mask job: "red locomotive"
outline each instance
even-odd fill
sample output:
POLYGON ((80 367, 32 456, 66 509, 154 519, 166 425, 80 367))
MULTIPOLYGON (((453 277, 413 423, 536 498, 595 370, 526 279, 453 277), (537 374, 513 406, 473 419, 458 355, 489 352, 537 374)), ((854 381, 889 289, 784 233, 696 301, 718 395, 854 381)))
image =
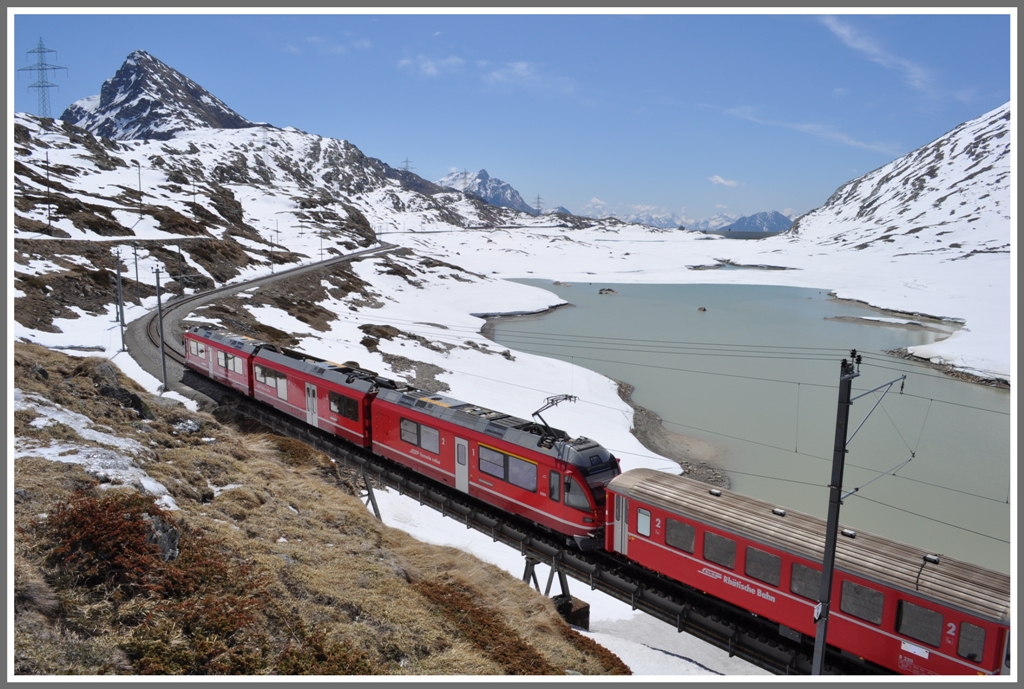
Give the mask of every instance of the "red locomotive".
MULTIPOLYGON (((816 634, 812 610, 818 601, 825 528, 824 521, 683 477, 646 469, 620 472, 617 458, 588 438, 571 439, 565 432, 540 424, 437 394, 430 394, 355 367, 335 364, 244 337, 196 326, 184 334, 188 367, 317 427, 508 512, 571 538, 583 549, 601 548, 777 623, 781 634, 798 640, 816 634)), ((1009 674, 1010 577, 966 563, 935 555, 879 537, 844 529, 837 552, 828 642, 846 652, 905 675, 1009 674)))

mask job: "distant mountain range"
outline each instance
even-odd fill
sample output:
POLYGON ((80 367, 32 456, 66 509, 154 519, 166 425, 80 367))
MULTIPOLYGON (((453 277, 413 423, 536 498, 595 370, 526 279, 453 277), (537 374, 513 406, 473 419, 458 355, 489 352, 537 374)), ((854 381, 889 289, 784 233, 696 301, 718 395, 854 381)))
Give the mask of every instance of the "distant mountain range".
MULTIPOLYGON (((166 145, 145 151, 151 168, 163 168, 172 184, 185 184, 182 180, 203 181, 214 191, 219 184, 297 185, 285 193, 290 197, 303 196, 298 207, 311 223, 315 216, 335 219, 365 242, 371 223, 400 228, 409 224, 478 227, 559 223, 571 227, 634 223, 698 231, 778 231, 791 221, 775 210, 741 218, 723 213, 697 222, 651 211, 602 219, 573 215, 561 207, 542 211, 530 206, 512 186, 482 171, 449 174, 435 183, 367 156, 349 142, 253 122, 235 112, 209 91, 142 50, 131 53, 116 74, 102 84, 100 95, 76 101, 61 116, 65 126, 74 125, 92 134, 138 148, 142 141, 186 141, 185 149, 166 145), (191 142, 200 138, 210 147, 199 168, 191 142), (324 208, 316 213, 301 209, 324 208)), ((950 240, 951 227, 966 224, 982 243, 970 242, 974 251, 1005 251, 1005 244, 990 224, 1010 222, 1010 210, 1005 193, 1010 183, 1010 104, 1005 104, 879 169, 841 186, 824 205, 795 220, 787 234, 790 238, 860 248, 879 243, 905 249, 927 247, 927 252, 954 251, 968 245, 960 235, 950 240)), ((113 149, 86 142, 83 156, 101 171, 127 165, 113 149)), ((191 198, 182 198, 167 202, 185 217, 193 214, 191 198)), ((15 226, 36 224, 16 214, 15 226)), ((27 130, 15 123, 15 139, 27 130)), ((109 219, 98 218, 93 225, 105 227, 109 219)))
POLYGON ((745 216, 723 227, 721 231, 773 233, 784 231, 790 228, 793 222, 790 218, 776 211, 757 213, 749 216, 745 216))

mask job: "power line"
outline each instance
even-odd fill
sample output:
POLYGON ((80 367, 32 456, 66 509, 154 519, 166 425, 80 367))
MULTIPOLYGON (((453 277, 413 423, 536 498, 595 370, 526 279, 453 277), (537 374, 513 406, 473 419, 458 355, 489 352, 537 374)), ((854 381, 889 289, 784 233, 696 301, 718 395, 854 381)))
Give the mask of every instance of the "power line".
MULTIPOLYGON (((722 344, 710 343, 687 343, 710 348, 741 347, 750 350, 749 354, 734 354, 673 352, 680 355, 701 355, 728 358, 756 358, 761 360, 818 361, 832 361, 828 353, 841 353, 847 350, 826 348, 812 348, 789 346, 722 344), (769 355, 774 354, 776 350, 794 350, 794 356, 770 356, 756 353, 757 349, 767 349, 769 355), (797 355, 800 350, 811 352, 821 352, 811 355, 797 355)), ((571 358, 597 362, 653 369, 731 378, 832 389, 832 385, 802 381, 785 380, 701 370, 581 356, 573 354, 571 358)), ((428 334, 445 342, 447 333, 438 333, 436 329, 427 330, 408 328, 408 325, 429 325, 419 321, 392 318, 382 319, 384 323, 404 327, 413 334, 428 334)), ((907 397, 941 403, 1009 417, 1009 412, 917 395, 905 391, 899 394, 907 397)), ((538 337, 564 341, 564 345, 557 344, 549 346, 579 349, 568 336, 550 335, 537 333, 538 337)), ((584 347, 590 349, 644 354, 661 353, 635 349, 584 347)), ((460 332, 468 336, 477 336, 480 331, 470 328, 449 327, 450 334, 454 336, 460 332)), ((658 340, 638 340, 626 338, 596 337, 589 339, 631 342, 643 342, 666 343, 658 340)), ((942 380, 950 380, 946 377, 917 372, 914 374, 942 380)), ((495 344, 520 344, 514 338, 503 341, 495 344)), ((873 367, 903 372, 901 369, 882 366, 873 367)))
POLYGON ((973 530, 920 514, 906 509, 901 508, 882 502, 870 499, 858 494, 854 494, 858 498, 902 512, 916 516, 923 519, 980 536, 1003 543, 1007 544, 1011 543, 1007 540, 992 536, 973 530))

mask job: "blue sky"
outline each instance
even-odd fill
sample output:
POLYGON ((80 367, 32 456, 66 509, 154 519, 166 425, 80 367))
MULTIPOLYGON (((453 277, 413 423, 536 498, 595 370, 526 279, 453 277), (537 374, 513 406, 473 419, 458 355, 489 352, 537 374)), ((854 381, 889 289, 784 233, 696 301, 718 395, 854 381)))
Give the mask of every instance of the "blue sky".
POLYGON ((68 69, 50 74, 51 115, 58 116, 73 100, 97 94, 133 50, 143 49, 208 89, 245 118, 351 141, 366 154, 399 168, 407 159, 416 173, 433 181, 453 170, 485 170, 517 188, 526 200, 582 213, 599 209, 625 216, 638 206, 700 220, 722 212, 740 216, 768 209, 800 214, 823 204, 837 187, 941 136, 945 132, 1010 100, 1015 15, 1001 14, 696 15, 690 14, 320 14, 122 15, 15 14, 8 58, 15 110, 36 113, 35 73, 15 71, 36 62, 28 52, 43 38, 49 62, 68 69))

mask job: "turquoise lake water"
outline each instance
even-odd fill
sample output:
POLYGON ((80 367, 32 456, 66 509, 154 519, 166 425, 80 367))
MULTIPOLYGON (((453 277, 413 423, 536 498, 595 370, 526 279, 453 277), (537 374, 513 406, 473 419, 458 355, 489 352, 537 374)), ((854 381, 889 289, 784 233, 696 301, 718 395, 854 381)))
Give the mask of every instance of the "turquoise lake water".
POLYGON ((843 502, 841 523, 994 569, 1009 572, 1010 399, 1008 390, 955 380, 930 367, 886 355, 884 351, 931 342, 949 335, 956 325, 918 319, 922 326, 906 327, 871 319, 910 318, 831 298, 827 290, 739 285, 631 285, 594 283, 554 284, 546 280, 521 280, 551 291, 571 304, 539 317, 496 322, 493 338, 505 347, 566 360, 635 386, 633 401, 660 414, 667 429, 714 443, 720 450, 720 466, 730 475, 731 489, 825 518, 835 431, 840 361, 854 347, 865 357, 853 393, 855 400, 851 411, 844 488, 864 487, 843 502), (875 408, 880 392, 868 392, 906 374, 902 396, 899 381, 875 408), (908 459, 912 460, 892 476, 880 476, 908 459))

